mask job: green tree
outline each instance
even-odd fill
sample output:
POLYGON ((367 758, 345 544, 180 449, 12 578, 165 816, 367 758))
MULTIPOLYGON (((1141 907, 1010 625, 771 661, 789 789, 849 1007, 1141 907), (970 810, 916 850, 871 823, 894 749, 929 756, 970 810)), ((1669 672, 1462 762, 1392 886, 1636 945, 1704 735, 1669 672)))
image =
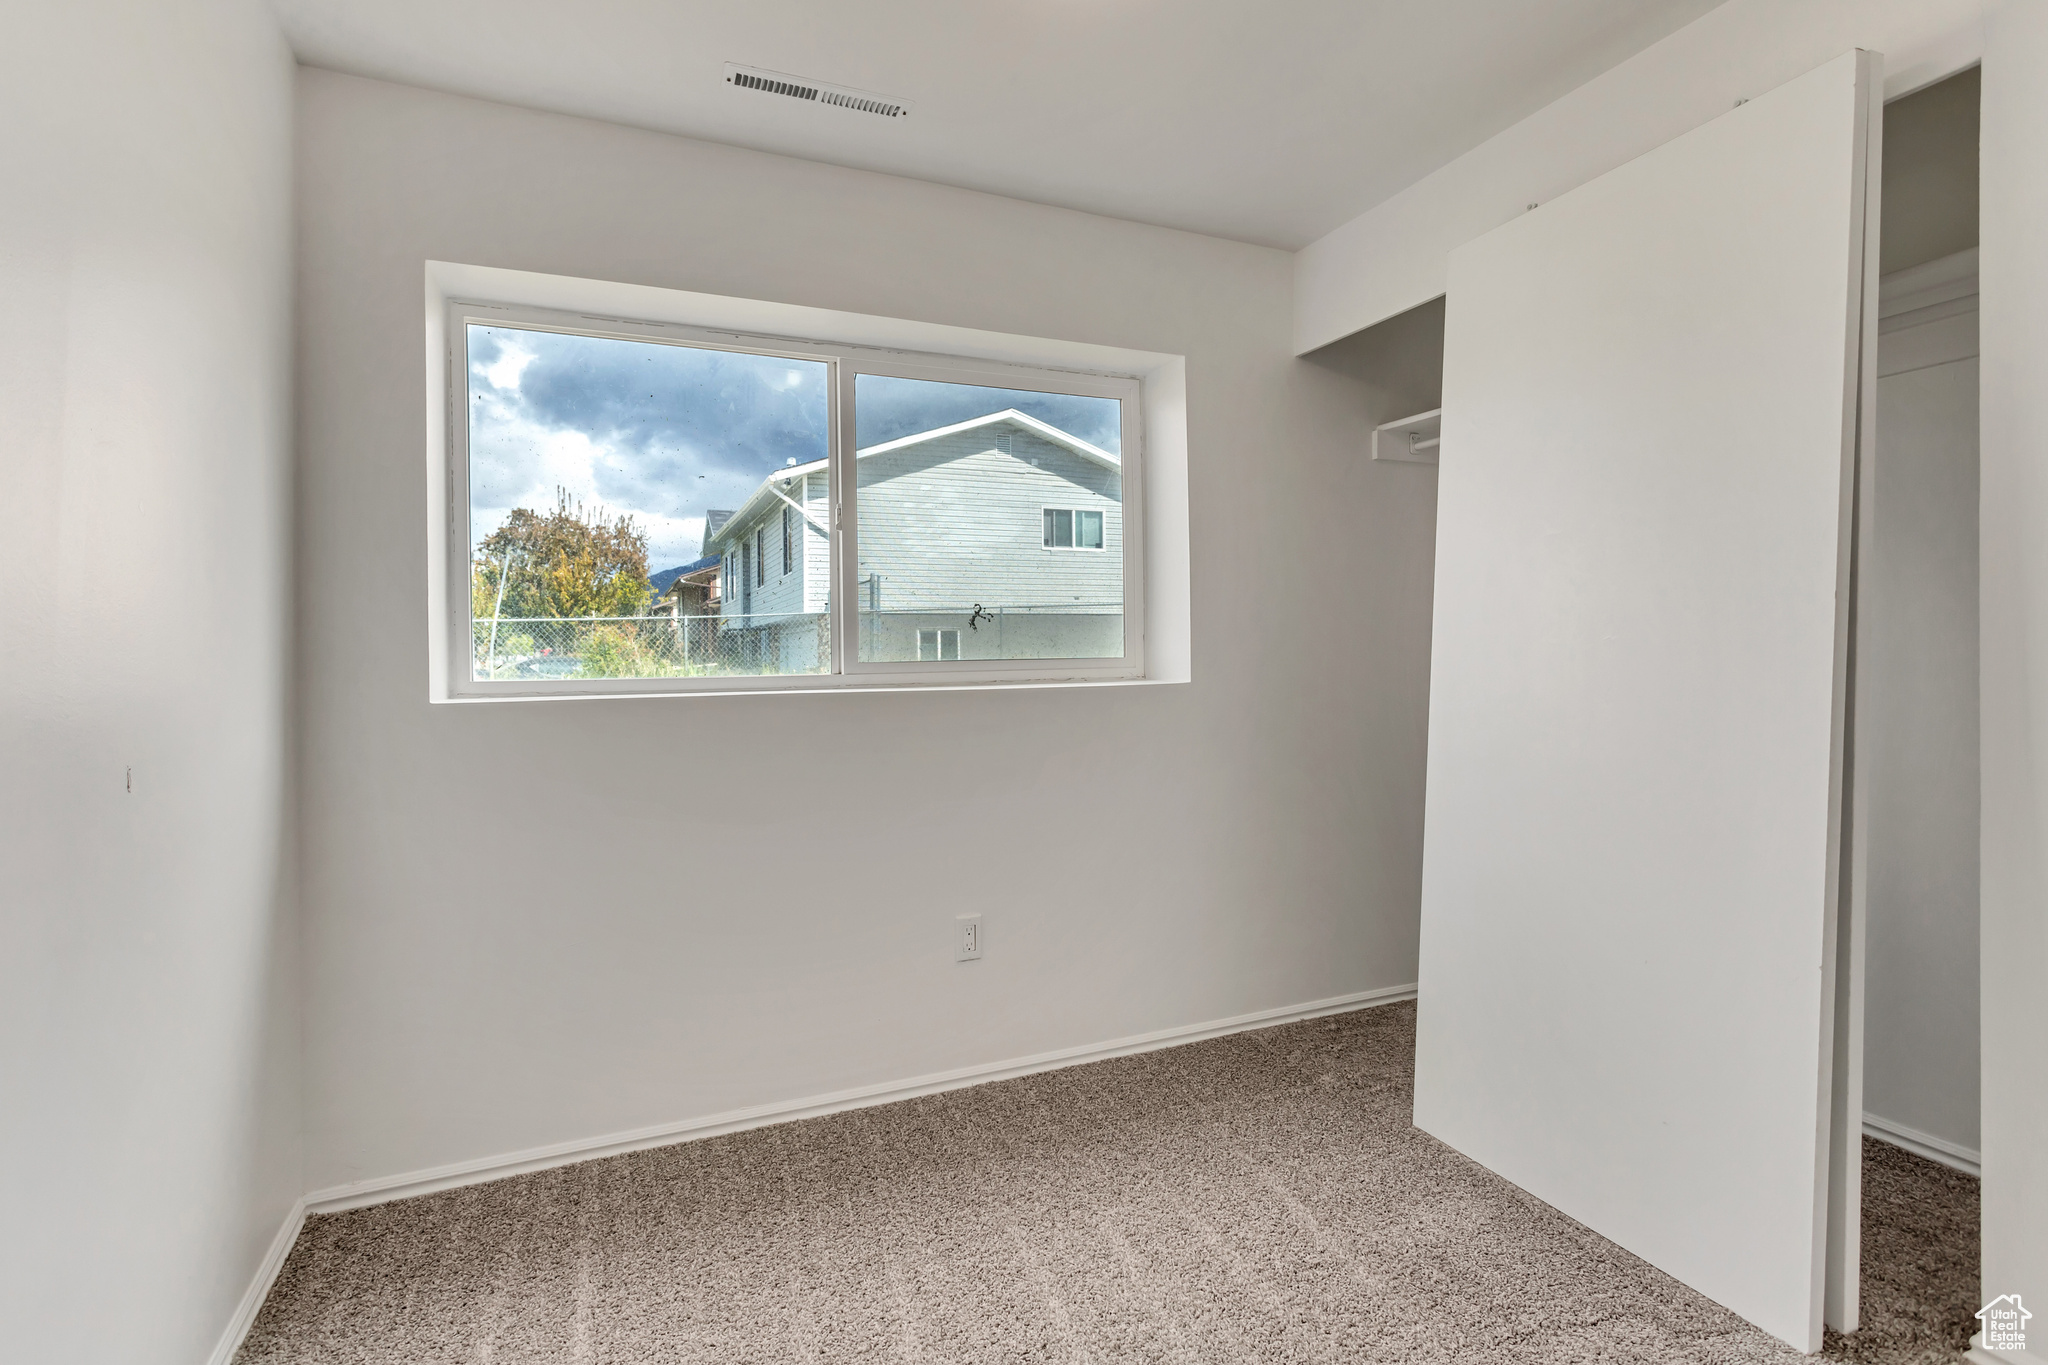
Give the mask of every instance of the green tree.
POLYGON ((545 516, 525 508, 513 509, 502 526, 479 544, 472 565, 473 606, 477 618, 631 616, 643 613, 653 593, 647 578, 647 538, 629 516, 618 517, 571 502, 565 490, 558 489, 556 508, 545 516), (498 609, 501 574, 504 578, 502 609, 498 609))

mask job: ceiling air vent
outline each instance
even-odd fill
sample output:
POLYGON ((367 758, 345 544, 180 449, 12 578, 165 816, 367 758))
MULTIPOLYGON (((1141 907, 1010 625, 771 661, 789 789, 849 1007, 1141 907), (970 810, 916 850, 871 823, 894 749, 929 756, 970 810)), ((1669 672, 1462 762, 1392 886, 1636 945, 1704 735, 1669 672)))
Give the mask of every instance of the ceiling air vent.
POLYGON ((909 102, 882 95, 834 85, 788 74, 726 63, 724 70, 726 83, 742 88, 890 118, 902 118, 912 110, 909 102))

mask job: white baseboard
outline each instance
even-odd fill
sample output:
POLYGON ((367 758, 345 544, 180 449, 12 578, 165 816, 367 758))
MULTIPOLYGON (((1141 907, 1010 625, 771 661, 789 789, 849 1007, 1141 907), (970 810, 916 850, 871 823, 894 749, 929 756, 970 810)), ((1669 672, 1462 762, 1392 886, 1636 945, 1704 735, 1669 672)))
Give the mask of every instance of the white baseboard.
POLYGON ((1208 1038, 1414 998, 1417 987, 1410 983, 1120 1039, 790 1101, 762 1105, 600 1137, 577 1140, 314 1191, 304 1199, 304 1212, 322 1214, 387 1202, 577 1162, 931 1094, 1004 1079, 1200 1041, 1208 1038))
POLYGON ((1962 1358, 1971 1365, 2048 1365, 2048 1361, 2031 1350, 2024 1352, 1992 1352, 1983 1346, 1981 1333, 1971 1338, 1970 1347, 1962 1358))
POLYGON ((1873 1137, 1975 1177, 1981 1177, 1981 1157, 1978 1151, 1904 1126, 1865 1112, 1863 1130, 1866 1136, 1873 1137))
POLYGON ((307 1215, 307 1201, 302 1198, 294 1204, 274 1238, 209 1360, 209 1365, 230 1365, 292 1249, 307 1215))

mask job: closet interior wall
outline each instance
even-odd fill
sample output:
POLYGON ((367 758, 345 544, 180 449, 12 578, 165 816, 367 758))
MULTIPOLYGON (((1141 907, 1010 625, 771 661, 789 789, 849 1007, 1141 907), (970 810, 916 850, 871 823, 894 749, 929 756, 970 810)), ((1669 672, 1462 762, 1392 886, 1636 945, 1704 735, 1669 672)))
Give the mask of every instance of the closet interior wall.
POLYGON ((1978 529, 1976 289, 1978 70, 1973 68, 1890 104, 1885 114, 1877 441, 1872 479, 1873 533, 1862 558, 1873 619, 1866 667, 1873 685, 1858 721, 1857 762, 1868 765, 1868 949, 1865 1003, 1865 1125, 1870 1134, 1974 1172, 1979 1148, 1978 765, 1978 529))

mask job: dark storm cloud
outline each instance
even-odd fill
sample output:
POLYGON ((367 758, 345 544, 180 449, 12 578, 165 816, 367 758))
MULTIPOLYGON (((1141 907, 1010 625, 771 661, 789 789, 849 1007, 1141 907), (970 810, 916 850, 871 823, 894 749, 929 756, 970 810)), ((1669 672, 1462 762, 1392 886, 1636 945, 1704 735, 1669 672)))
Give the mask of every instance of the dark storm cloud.
MULTIPOLYGON (((614 509, 674 517, 700 517, 709 507, 735 507, 772 469, 823 458, 827 450, 824 364, 605 338, 478 327, 471 332, 472 366, 489 369, 509 346, 534 356, 521 370, 516 391, 498 391, 512 414, 539 427, 580 432, 604 452, 592 471, 597 494, 614 509)), ((519 451, 499 449, 491 453, 517 462, 519 451)), ((507 484, 522 484, 517 471, 507 469, 507 484)))
POLYGON ((1117 400, 867 375, 858 378, 856 393, 856 442, 862 448, 1013 407, 1113 454, 1120 454, 1120 406, 1117 400))
MULTIPOLYGON (((821 459, 827 454, 826 367, 822 363, 644 342, 475 325, 468 334, 472 417, 470 451, 471 490, 478 537, 487 534, 513 505, 551 506, 557 481, 569 483, 572 498, 590 497, 610 512, 635 516, 650 537, 650 554, 665 565, 695 557, 701 547, 701 519, 711 509, 737 509, 773 470, 821 459), (557 450, 565 433, 580 434, 588 444, 587 479, 583 457, 557 450)), ((1120 452, 1119 405, 1113 400, 863 375, 856 392, 857 444, 863 447, 1015 407, 1113 453, 1120 452)))

